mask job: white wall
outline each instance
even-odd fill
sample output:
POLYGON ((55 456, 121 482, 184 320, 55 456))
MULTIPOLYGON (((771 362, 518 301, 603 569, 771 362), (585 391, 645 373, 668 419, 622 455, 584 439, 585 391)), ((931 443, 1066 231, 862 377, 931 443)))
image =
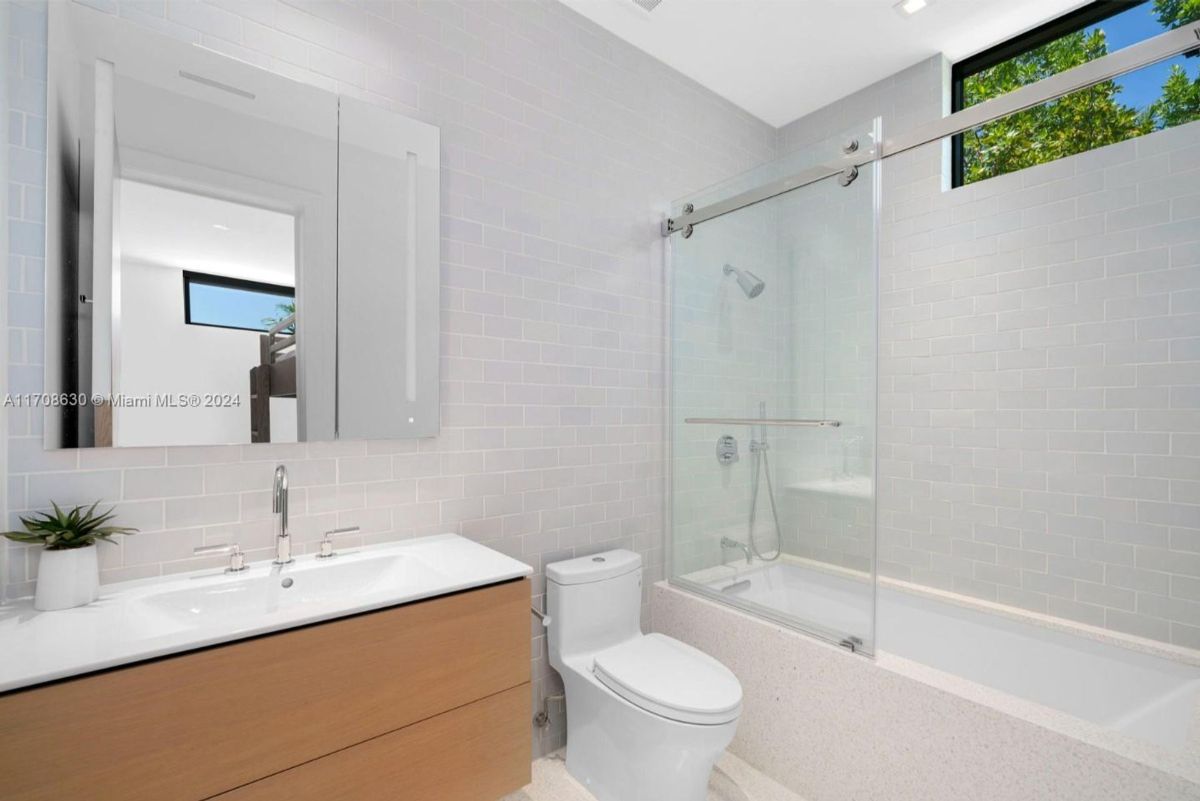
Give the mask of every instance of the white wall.
MULTIPOLYGON (((280 460, 292 470, 292 525, 299 540, 313 547, 324 529, 355 523, 369 542, 451 530, 482 541, 535 566, 534 592, 541 594, 543 563, 608 547, 632 547, 645 556, 650 581, 661 577, 662 242, 657 229, 662 202, 770 160, 775 150, 775 131, 551 0, 305 4, 304 9, 274 0, 150 3, 115 1, 104 5, 138 23, 325 88, 376 102, 442 128, 441 436, 427 440, 43 452, 40 415, 19 410, 11 416, 10 515, 49 502, 114 501, 124 522, 144 532, 102 552, 105 582, 219 563, 190 557, 194 545, 236 539, 257 559, 270 553, 270 473, 280 460)), ((43 226, 15 209, 10 250, 24 280, 7 285, 13 347, 8 366, 12 386, 40 387, 43 226)), ((35 202, 44 183, 43 6, 12 1, 3 7, 30 66, 14 99, 23 138, 14 147, 13 182, 35 202)), ((10 546, 10 594, 30 593, 36 572, 31 552, 10 546)), ((553 680, 535 641, 534 679, 539 696, 553 680)), ((556 727, 538 747, 561 746, 563 733, 556 727)))
MULTIPOLYGON (((1154 639, 1200 648, 1200 271, 1200 122, 948 191, 941 143, 889 159, 884 166, 881 259, 879 559, 882 574, 1154 639)), ((886 135, 943 113, 945 65, 937 57, 781 129, 782 148, 796 148, 864 115, 883 114, 886 135)))
MULTIPOLYGON (((241 405, 175 409, 169 406, 117 407, 114 413, 116 444, 121 447, 152 446, 168 442, 178 445, 220 445, 250 442, 249 369, 259 363, 259 332, 185 324, 182 271, 178 268, 122 260, 122 335, 120 341, 120 392, 126 398, 197 395, 229 395, 238 397, 241 405)), ((296 399, 271 398, 271 434, 273 443, 297 442, 296 399)))

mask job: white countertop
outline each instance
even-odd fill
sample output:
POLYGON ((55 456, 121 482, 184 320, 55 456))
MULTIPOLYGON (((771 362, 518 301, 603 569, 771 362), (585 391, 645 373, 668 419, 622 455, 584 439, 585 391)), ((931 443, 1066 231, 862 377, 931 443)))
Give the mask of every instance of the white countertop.
POLYGON ((442 595, 531 575, 532 567, 453 533, 346 550, 325 561, 308 554, 281 568, 268 561, 254 563, 237 575, 209 570, 103 585, 100 598, 90 605, 62 611, 37 612, 28 599, 0 605, 0 692, 53 680, 442 595))

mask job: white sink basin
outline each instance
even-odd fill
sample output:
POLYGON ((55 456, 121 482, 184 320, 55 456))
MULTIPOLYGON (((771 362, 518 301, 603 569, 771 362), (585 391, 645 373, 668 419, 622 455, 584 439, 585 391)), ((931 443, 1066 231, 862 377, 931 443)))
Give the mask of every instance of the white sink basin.
POLYGON ((52 612, 36 612, 28 600, 0 605, 0 691, 243 638, 527 576, 533 571, 529 566, 457 535, 447 534, 345 551, 326 561, 309 554, 282 568, 267 562, 254 563, 244 572, 232 574, 209 570, 102 586, 102 598, 86 607, 52 612))
POLYGON ((451 581, 447 575, 418 557, 370 551, 324 561, 307 560, 281 570, 265 566, 230 576, 225 582, 186 587, 149 594, 132 600, 134 615, 142 608, 188 627, 205 627, 226 622, 234 628, 251 619, 276 616, 307 608, 318 611, 330 605, 370 598, 401 588, 434 587, 451 581))

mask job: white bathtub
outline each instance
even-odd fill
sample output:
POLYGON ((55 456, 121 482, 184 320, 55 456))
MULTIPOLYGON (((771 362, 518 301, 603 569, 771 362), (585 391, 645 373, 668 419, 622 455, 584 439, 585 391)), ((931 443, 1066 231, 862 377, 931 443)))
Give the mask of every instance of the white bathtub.
MULTIPOLYGON (((1200 667, 1071 632, 989 612, 973 606, 880 584, 878 595, 876 649, 880 656, 895 655, 965 680, 1032 702, 1174 751, 1186 747, 1200 701, 1200 667)), ((869 632, 870 588, 858 579, 789 563, 776 563, 713 579, 710 572, 704 584, 721 596, 755 604, 802 620, 816 621, 837 632, 869 632)))
POLYGON ((715 568, 674 586, 661 581, 650 589, 653 629, 702 649, 725 663, 743 683, 743 713, 730 751, 811 801, 1200 801, 1200 677, 1200 654, 919 588, 881 585, 875 659, 865 658, 778 624, 782 615, 814 616, 846 633, 864 632, 871 606, 869 587, 861 578, 794 563, 752 567, 735 575, 730 568, 715 568))

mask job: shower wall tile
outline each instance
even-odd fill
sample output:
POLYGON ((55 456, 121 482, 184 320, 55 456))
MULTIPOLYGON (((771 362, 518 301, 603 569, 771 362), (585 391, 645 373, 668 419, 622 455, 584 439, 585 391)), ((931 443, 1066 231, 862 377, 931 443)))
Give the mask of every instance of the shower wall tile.
MULTIPOLYGON (((370 4, 257 0, 155 4, 116 0, 98 5, 146 27, 250 61, 288 77, 378 103, 442 128, 442 433, 421 441, 43 452, 40 415, 7 409, 10 462, 7 519, 54 501, 110 503, 142 533, 104 551, 104 582, 214 566, 220 560, 191 558, 193 545, 238 539, 255 559, 271 548, 268 486, 275 463, 286 462, 293 478, 293 523, 299 542, 310 550, 324 529, 359 524, 366 543, 455 530, 533 565, 535 597, 542 593, 544 563, 606 548, 631 547, 647 560, 647 588, 662 575, 663 256, 657 227, 668 200, 773 158, 776 131, 552 0, 448 0, 370 4)), ((15 1, 2 4, 9 46, 20 52, 22 71, 6 71, 12 107, 7 122, 10 202, 8 281, 9 389, 40 390, 43 226, 40 209, 45 170, 45 5, 15 1)), ((9 598, 31 593, 37 571, 33 551, 5 543, 8 565, 0 579, 9 598)), ((535 703, 558 690, 539 636, 534 643, 535 703)), ((534 741, 539 753, 563 745, 562 716, 534 741)))
MULTIPOLYGON (((698 229, 690 239, 671 242, 674 347, 672 365, 674 386, 672 420, 690 417, 755 417, 761 401, 771 416, 778 416, 785 386, 779 379, 781 365, 776 328, 784 317, 782 284, 788 272, 780 267, 774 235, 778 220, 775 204, 761 204, 727 216, 720 226, 698 229), (722 272, 725 264, 754 273, 768 285, 754 300, 746 297, 734 279, 722 272)), ((720 541, 725 536, 743 543, 747 541, 746 523, 750 494, 750 442, 758 433, 747 427, 678 424, 672 438, 672 478, 673 570, 684 575, 742 555, 734 550, 721 548, 720 541), (716 459, 716 439, 724 434, 735 437, 739 462, 722 466, 716 459)))
MULTIPOLYGON (((1194 296, 1200 283, 1200 122, 955 189, 948 189, 946 144, 938 142, 888 160, 883 167, 880 276, 879 567, 884 575, 1150 638, 1199 647, 1200 609, 1188 595, 1200 557, 1200 346, 1200 323, 1194 296)), ((885 135, 942 116, 946 65, 938 56, 781 129, 781 151, 799 150, 856 119, 882 115, 885 135)), ((809 541, 807 555, 852 565, 850 553, 809 541)))

